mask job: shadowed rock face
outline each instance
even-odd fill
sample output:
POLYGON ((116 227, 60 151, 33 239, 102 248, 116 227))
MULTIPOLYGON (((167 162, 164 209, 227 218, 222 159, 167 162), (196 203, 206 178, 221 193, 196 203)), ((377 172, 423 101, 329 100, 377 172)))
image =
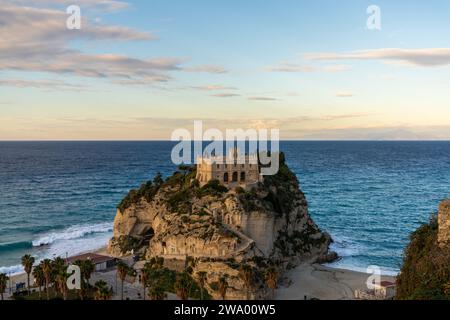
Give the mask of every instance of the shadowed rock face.
POLYGON ((282 271, 304 261, 327 261, 337 257, 329 253, 328 249, 331 239, 329 235, 320 231, 308 214, 307 203, 294 174, 289 170, 283 160, 279 172, 276 176, 267 177, 251 190, 244 190, 240 188, 229 190, 213 182, 201 187, 195 179, 195 168, 189 168, 175 174, 163 182, 145 184, 138 191, 131 191, 128 197, 122 201, 114 222, 114 235, 109 244, 109 252, 118 256, 126 254, 133 250, 149 259, 156 256, 163 257, 167 260, 184 260, 188 257, 196 258, 192 272, 205 271, 209 274, 207 288, 213 297, 218 298, 218 294, 214 287, 221 275, 227 275, 230 287, 227 295, 228 299, 260 298, 266 296, 266 290, 245 290, 237 270, 243 264, 250 264, 255 270, 254 288, 264 286, 263 269, 274 264, 282 271))
POLYGON ((450 199, 448 199, 440 203, 440 207, 439 205, 438 222, 439 230, 438 235, 438 242, 442 245, 448 244, 450 241, 450 199))

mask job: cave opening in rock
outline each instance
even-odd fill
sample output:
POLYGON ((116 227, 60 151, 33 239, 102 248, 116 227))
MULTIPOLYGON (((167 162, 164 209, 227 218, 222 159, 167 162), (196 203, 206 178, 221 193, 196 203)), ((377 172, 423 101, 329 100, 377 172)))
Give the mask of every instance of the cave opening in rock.
POLYGON ((153 228, 151 228, 147 230, 143 235, 143 240, 144 244, 149 244, 150 240, 154 237, 154 232, 153 228))

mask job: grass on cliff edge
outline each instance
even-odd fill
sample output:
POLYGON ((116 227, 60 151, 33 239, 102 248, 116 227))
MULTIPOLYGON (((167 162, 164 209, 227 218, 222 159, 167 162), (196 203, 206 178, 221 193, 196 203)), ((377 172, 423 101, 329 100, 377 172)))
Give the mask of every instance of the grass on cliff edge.
POLYGON ((436 217, 432 217, 429 223, 423 225, 410 235, 410 243, 405 250, 403 263, 400 274, 397 278, 397 294, 396 299, 411 300, 450 300, 450 247, 443 248, 439 247, 437 243, 438 225, 436 217))

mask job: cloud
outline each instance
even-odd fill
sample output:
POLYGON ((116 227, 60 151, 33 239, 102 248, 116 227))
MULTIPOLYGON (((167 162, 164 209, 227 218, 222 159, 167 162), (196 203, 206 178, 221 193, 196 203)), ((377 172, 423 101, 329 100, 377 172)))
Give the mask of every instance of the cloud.
POLYGON ((33 88, 37 88, 65 90, 72 90, 79 91, 87 89, 87 87, 83 85, 77 84, 73 84, 61 81, 49 80, 27 80, 11 79, 6 80, 0 80, 0 86, 4 86, 22 88, 30 87, 33 88))
POLYGON ((30 6, 59 6, 63 6, 67 7, 74 4, 80 6, 82 10, 86 8, 92 8, 104 11, 115 11, 122 10, 131 6, 127 2, 112 0, 75 0, 77 1, 69 0, 6 0, 4 1, 19 5, 30 6))
POLYGON ((232 87, 227 87, 222 85, 218 85, 212 84, 213 85, 195 86, 194 86, 190 88, 202 91, 212 91, 229 90, 235 90, 238 88, 232 87))
POLYGON ((335 94, 337 98, 338 97, 344 98, 353 97, 353 93, 345 91, 342 91, 338 92, 335 94))
POLYGON ((219 74, 223 74, 229 72, 223 68, 224 67, 213 65, 198 65, 200 66, 188 67, 184 68, 184 71, 191 72, 206 73, 219 74))
POLYGON ((450 64, 450 48, 435 48, 413 49, 385 48, 384 49, 364 50, 345 53, 310 53, 305 55, 306 59, 313 60, 336 61, 341 60, 381 60, 404 65, 426 67, 444 66, 450 64))
POLYGON ((251 96, 253 97, 248 97, 248 100, 257 101, 278 101, 279 99, 273 97, 259 96, 251 96))
MULTIPOLYGON (((98 78, 119 82, 125 84, 164 82, 172 79, 168 72, 175 71, 181 71, 181 64, 185 59, 166 57, 145 59, 115 54, 89 54, 73 48, 72 43, 76 41, 100 41, 104 40, 121 41, 139 41, 156 39, 151 33, 139 31, 121 26, 92 23, 88 18, 84 18, 81 30, 67 30, 65 23, 67 16, 65 11, 52 8, 32 7, 23 7, 8 1, 0 7, 0 53, 0 71, 16 71, 76 75, 76 76, 98 78)), ((100 4, 119 7, 120 2, 114 1, 92 1, 84 0, 83 3, 100 4)), ((37 4, 47 3, 50 1, 18 1, 22 3, 37 4)), ((66 3, 61 0, 57 3, 66 3)))
POLYGON ((296 63, 282 63, 276 66, 270 66, 266 68, 267 71, 278 72, 290 72, 294 73, 301 72, 314 72, 318 69, 312 66, 295 64, 296 63))
POLYGON ((276 66, 271 66, 264 68, 268 71, 273 72, 300 73, 324 72, 341 72, 351 70, 350 66, 339 64, 341 65, 332 65, 320 67, 317 66, 305 65, 294 63, 290 63, 284 62, 276 66))
POLYGON ((341 65, 342 64, 338 65, 331 65, 323 67, 322 70, 326 72, 342 72, 351 70, 351 67, 346 65, 341 65))
POLYGON ((228 98, 241 96, 239 94, 235 93, 230 93, 226 92, 228 93, 220 93, 211 95, 211 96, 215 97, 224 98, 228 98))

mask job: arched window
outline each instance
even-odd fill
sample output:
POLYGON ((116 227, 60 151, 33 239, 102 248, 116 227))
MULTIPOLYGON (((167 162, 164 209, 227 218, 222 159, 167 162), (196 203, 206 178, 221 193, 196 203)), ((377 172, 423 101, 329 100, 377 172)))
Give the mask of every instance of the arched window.
POLYGON ((240 180, 241 182, 245 182, 246 176, 245 172, 241 172, 240 176, 240 180))
POLYGON ((225 173, 224 174, 224 182, 228 182, 229 180, 229 176, 227 172, 225 173))
POLYGON ((237 172, 233 172, 232 178, 232 182, 237 182, 238 180, 238 173, 237 172))

